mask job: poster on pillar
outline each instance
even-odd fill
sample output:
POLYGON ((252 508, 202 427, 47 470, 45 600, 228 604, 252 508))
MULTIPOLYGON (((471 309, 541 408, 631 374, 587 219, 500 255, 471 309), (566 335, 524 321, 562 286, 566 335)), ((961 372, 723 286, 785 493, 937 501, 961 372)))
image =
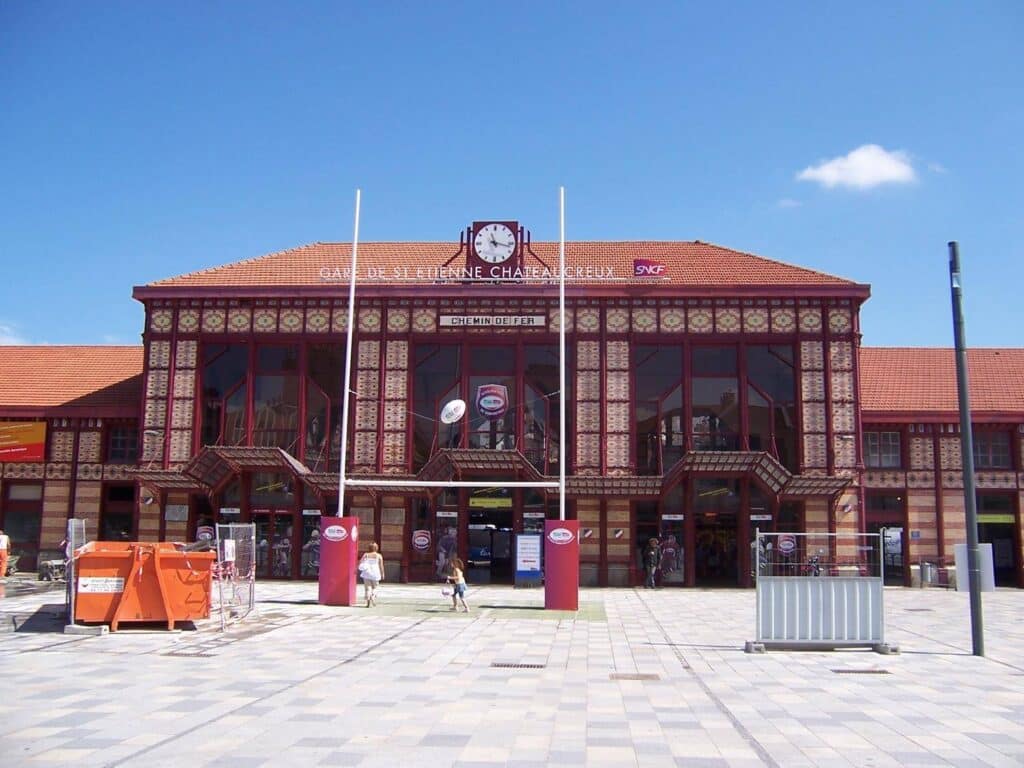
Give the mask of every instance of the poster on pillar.
POLYGON ((333 517, 323 516, 320 520, 320 558, 319 581, 319 604, 326 605, 351 606, 356 603, 357 579, 356 572, 358 557, 358 517, 333 517))
POLYGON ((580 549, 579 542, 579 522, 575 520, 545 520, 544 543, 545 604, 546 610, 578 610, 580 549))

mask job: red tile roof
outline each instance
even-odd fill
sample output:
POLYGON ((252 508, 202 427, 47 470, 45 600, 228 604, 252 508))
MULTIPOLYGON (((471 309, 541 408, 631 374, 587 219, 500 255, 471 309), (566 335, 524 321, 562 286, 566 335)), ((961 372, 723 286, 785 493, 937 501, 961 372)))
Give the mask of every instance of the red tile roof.
POLYGON ((142 394, 143 346, 0 346, 0 416, 20 415, 28 411, 45 411, 43 415, 56 414, 110 416, 115 414, 137 415, 142 394))
MULTIPOLYGON (((612 268, 614 275, 635 284, 673 286, 781 286, 857 288, 867 297, 867 286, 820 272, 698 241, 690 242, 637 241, 633 242, 567 242, 566 247, 566 266, 572 268, 612 268), (650 259, 666 265, 665 279, 633 278, 633 259, 650 259)), ((148 287, 253 287, 322 285, 321 269, 348 268, 351 258, 351 244, 320 242, 150 283, 148 287)), ((441 267, 459 251, 459 244, 451 242, 369 242, 358 244, 359 275, 372 268, 391 274, 394 268, 441 267)), ((532 242, 530 246, 536 257, 526 254, 525 267, 558 269, 558 242, 532 242)), ((465 255, 459 255, 450 265, 460 269, 465 263, 465 255)), ((600 283, 596 279, 578 282, 600 283)))
MULTIPOLYGON (((955 414, 958 410, 957 382, 954 350, 949 348, 877 348, 863 347, 860 352, 860 373, 861 405, 865 420, 872 414, 917 412, 923 414, 955 414)), ((971 412, 976 413, 1024 414, 1024 349, 969 349, 967 353, 971 412)))

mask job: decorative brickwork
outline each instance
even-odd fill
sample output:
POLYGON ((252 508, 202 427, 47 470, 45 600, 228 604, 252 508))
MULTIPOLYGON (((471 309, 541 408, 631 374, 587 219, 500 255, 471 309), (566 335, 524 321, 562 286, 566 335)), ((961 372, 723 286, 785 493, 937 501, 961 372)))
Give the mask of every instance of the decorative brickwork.
POLYGON ((54 430, 50 435, 50 444, 49 455, 50 461, 57 462, 69 462, 73 460, 74 440, 74 431, 70 430, 54 430))
POLYGON ((939 439, 940 461, 940 465, 943 470, 962 470, 962 464, 961 443, 959 437, 942 437, 939 439))
POLYGON ((930 437, 914 437, 910 439, 910 468, 914 470, 934 470, 934 447, 932 438, 930 437))
POLYGON ((79 432, 78 462, 97 462, 101 461, 101 434, 99 431, 90 430, 79 432))
POLYGON ((178 332, 189 334, 195 333, 200 329, 200 314, 198 309, 190 308, 179 309, 178 316, 178 332))
POLYGON ((279 331, 282 333, 297 333, 302 330, 304 321, 302 309, 296 308, 281 308, 279 315, 279 331))
POLYGON ((682 333, 685 329, 686 321, 685 310, 681 308, 663 308, 660 312, 660 328, 663 333, 682 333))
POLYGON ((688 326, 690 333, 710 333, 713 329, 713 311, 709 308, 702 307, 689 309, 687 313, 688 326))
POLYGON ((720 307, 715 310, 715 327, 717 332, 729 334, 736 333, 740 330, 740 312, 739 308, 733 307, 720 307))
MULTIPOLYGON (((658 330, 656 309, 650 308, 638 308, 633 311, 633 331, 640 333, 655 332, 658 330)), ((613 314, 611 313, 618 310, 613 310, 609 312, 609 318, 613 314)))
POLYGON ((606 310, 606 330, 610 333, 626 333, 629 329, 629 310, 625 308, 610 308, 606 310))
POLYGON ((748 333, 766 333, 769 329, 769 316, 767 308, 755 307, 746 307, 743 311, 743 321, 744 331, 748 333))
POLYGON ((806 333, 819 333, 822 329, 821 309, 817 307, 802 307, 799 311, 799 323, 800 331, 806 333))
POLYGON ((381 309, 374 307, 364 308, 359 310, 359 321, 358 330, 362 332, 376 332, 380 330, 381 326, 381 309))
POLYGON ((249 333, 251 326, 251 312, 249 308, 239 307, 229 309, 228 314, 227 327, 229 332, 234 333, 249 333))
POLYGON ((160 309, 153 309, 150 311, 149 326, 150 330, 157 333, 167 333, 173 328, 173 310, 166 308, 160 309))
POLYGON ((796 312, 794 308, 773 308, 771 312, 772 331, 775 333, 790 333, 794 331, 796 326, 796 312))
POLYGON ((224 332, 226 325, 226 314, 224 308, 204 308, 202 316, 202 330, 206 333, 220 333, 224 332))

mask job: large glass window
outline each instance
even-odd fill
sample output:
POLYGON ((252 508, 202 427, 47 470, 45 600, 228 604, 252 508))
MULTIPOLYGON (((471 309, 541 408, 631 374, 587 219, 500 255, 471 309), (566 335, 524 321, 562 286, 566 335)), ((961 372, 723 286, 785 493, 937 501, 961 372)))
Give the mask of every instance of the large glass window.
POLYGON ((201 439, 203 445, 243 445, 246 440, 246 377, 248 366, 248 347, 243 344, 214 344, 204 344, 202 354, 202 412, 201 439))
POLYGON ((306 403, 306 423, 304 433, 304 463, 314 471, 321 472, 339 469, 340 460, 342 407, 341 398, 342 380, 344 376, 344 347, 339 344, 311 344, 307 351, 306 403))
POLYGON ((516 446, 515 424, 517 411, 515 370, 516 356, 512 347, 488 345, 470 348, 469 409, 469 447, 502 450, 513 450, 516 446))
POLYGON ((635 382, 634 389, 634 422, 633 437, 636 448, 636 466, 638 474, 662 474, 680 459, 685 448, 685 433, 683 429, 682 357, 678 346, 664 346, 644 345, 635 348, 634 359, 635 382))
POLYGON ((441 408, 451 400, 459 398, 460 364, 460 347, 456 345, 417 344, 414 351, 413 402, 413 472, 417 471, 425 465, 437 447, 458 447, 463 423, 442 424, 439 419, 441 408))
POLYGON ((751 450, 767 452, 777 458, 790 471, 798 471, 797 455, 796 396, 793 350, 791 345, 748 345, 746 349, 748 400, 749 445, 751 450))
POLYGON ((1000 431, 979 430, 975 428, 972 435, 975 469, 1011 469, 1010 436, 1008 432, 1000 431))
MULTIPOLYGON (((558 473, 559 449, 558 442, 559 420, 559 383, 558 348, 552 345, 529 345, 524 347, 524 392, 522 436, 519 446, 526 457, 542 474, 553 475, 558 473)), ((567 397, 567 404, 573 402, 567 397)))
POLYGON ((297 456, 299 399, 298 390, 299 378, 297 374, 298 345, 260 347, 257 352, 257 371, 254 383, 253 414, 253 446, 279 447, 297 456))
POLYGON ((692 356, 692 404, 691 427, 693 435, 693 447, 697 450, 739 450, 740 420, 737 371, 737 352, 734 346, 712 347, 693 347, 692 356))
POLYGON ((870 468, 901 468, 900 432, 894 431, 866 431, 864 435, 864 455, 865 465, 870 468))

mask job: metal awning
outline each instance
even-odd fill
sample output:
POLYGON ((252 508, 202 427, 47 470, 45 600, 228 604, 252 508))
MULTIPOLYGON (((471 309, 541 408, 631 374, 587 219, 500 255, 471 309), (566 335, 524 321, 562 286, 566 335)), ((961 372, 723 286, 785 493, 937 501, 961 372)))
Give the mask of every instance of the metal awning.
POLYGON ((209 488, 197 479, 175 470, 155 470, 139 469, 129 471, 139 485, 147 487, 156 491, 176 491, 209 493, 209 488))
POLYGON ((204 448, 181 471, 209 487, 211 491, 216 491, 232 477, 244 471, 269 471, 288 472, 302 479, 310 473, 308 468, 281 448, 273 447, 210 446, 204 448))
POLYGON ((661 494, 662 480, 661 475, 651 476, 577 476, 566 477, 566 494, 571 497, 590 496, 634 496, 657 498, 661 494))
MULTIPOLYGON (((398 487, 389 484, 385 481, 396 481, 413 482, 418 478, 408 475, 373 475, 353 474, 347 476, 346 480, 355 480, 371 483, 349 488, 349 493, 364 491, 374 494, 393 493, 397 494, 430 495, 437 493, 441 489, 415 485, 398 487), (372 484, 378 480, 380 484, 372 484)), ((338 473, 310 473, 302 477, 303 482, 311 487, 322 496, 332 495, 337 496, 341 479, 338 473)))
POLYGON ((780 497, 835 496, 843 491, 851 481, 846 477, 794 475, 771 455, 761 451, 692 451, 687 453, 665 474, 661 493, 666 492, 680 482, 686 475, 752 475, 771 493, 780 497))
POLYGON ((552 479, 543 477, 521 452, 513 450, 469 449, 444 449, 435 454, 419 472, 414 479, 424 481, 441 481, 465 478, 469 476, 510 474, 528 481, 541 482, 552 479))

